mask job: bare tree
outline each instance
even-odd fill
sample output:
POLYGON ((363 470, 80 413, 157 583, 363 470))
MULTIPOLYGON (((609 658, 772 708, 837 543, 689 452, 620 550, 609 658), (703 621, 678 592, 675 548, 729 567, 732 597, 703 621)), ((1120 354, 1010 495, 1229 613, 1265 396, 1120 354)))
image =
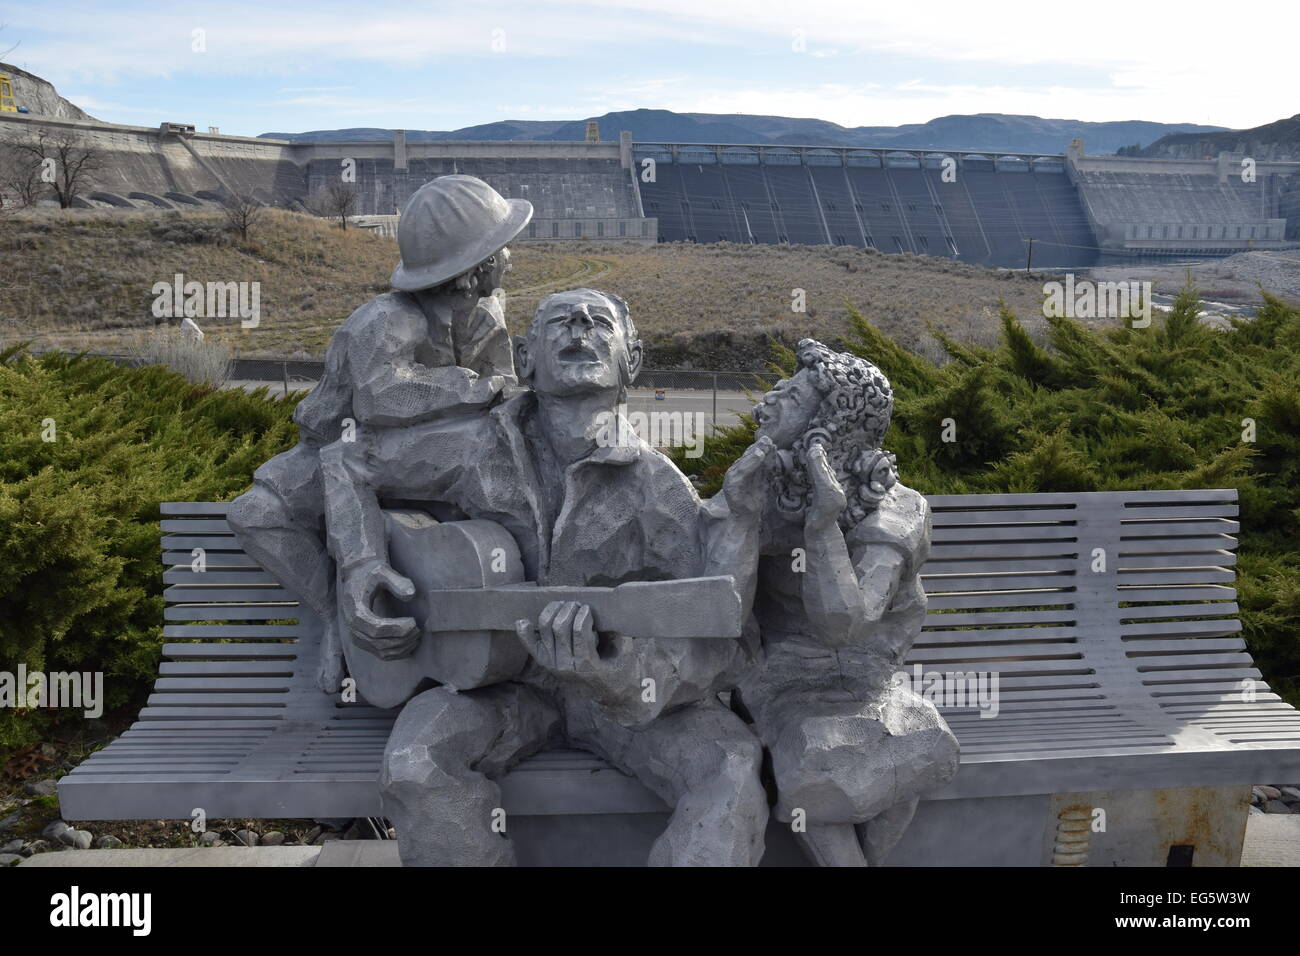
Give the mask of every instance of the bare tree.
POLYGON ((0 208, 9 211, 34 205, 45 189, 45 184, 41 182, 41 162, 28 153, 18 149, 11 143, 0 143, 0 208))
POLYGON ((236 193, 225 196, 222 201, 222 213, 228 227, 239 234, 242 240, 247 241, 251 230, 261 222, 266 208, 264 204, 249 194, 236 193))
POLYGON ((358 198, 355 188, 351 183, 334 182, 318 191, 313 202, 313 207, 318 215, 337 220, 342 229, 346 230, 348 217, 354 215, 358 198))
POLYGON ((27 137, 13 142, 12 147, 30 160, 36 168, 41 183, 49 187, 62 208, 69 208, 92 183, 95 173, 104 166, 104 158, 102 152, 74 129, 41 126, 35 128, 27 137))

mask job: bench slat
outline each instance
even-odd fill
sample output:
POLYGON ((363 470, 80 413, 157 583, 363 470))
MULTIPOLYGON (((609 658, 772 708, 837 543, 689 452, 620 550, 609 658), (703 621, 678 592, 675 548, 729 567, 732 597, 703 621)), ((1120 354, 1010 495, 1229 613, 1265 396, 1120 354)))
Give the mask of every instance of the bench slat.
POLYGON ((300 625, 213 624, 186 625, 171 624, 164 625, 163 636, 182 638, 190 637, 212 640, 230 638, 261 638, 265 639, 282 638, 298 638, 302 636, 300 625))
POLYGON ((230 502, 165 502, 160 505, 160 513, 167 516, 176 515, 216 515, 225 516, 230 506, 230 502))
MULTIPOLYGON (((939 594, 928 597, 928 607, 931 613, 937 610, 956 609, 980 609, 1010 607, 1035 607, 1043 609, 1042 613, 1059 613, 1045 608, 1061 606, 1072 607, 1077 595, 1073 590, 1043 590, 1019 593, 1007 591, 999 592, 984 592, 973 594, 939 594)), ((931 621, 927 616, 927 624, 931 621)))
POLYGON ((270 585, 279 586, 279 582, 267 572, 259 570, 238 571, 234 570, 214 570, 210 564, 207 571, 198 572, 188 568, 165 571, 163 575, 163 583, 196 586, 232 584, 245 585, 270 585))
POLYGON ((953 542, 1016 541, 1022 540, 1031 541, 1059 540, 1072 542, 1077 539, 1079 532, 1074 526, 1049 525, 1045 526, 999 526, 977 527, 934 527, 932 531, 932 542, 953 542))
MULTIPOLYGON (((247 568, 260 570, 260 566, 256 560, 242 551, 216 550, 205 548, 205 560, 208 568, 247 568)), ((189 568, 194 558, 190 551, 174 550, 164 550, 161 555, 164 566, 171 568, 189 568)))
POLYGON ((1222 620, 1188 621, 1179 620, 1171 621, 1148 621, 1120 625, 1121 636, 1125 638, 1150 637, 1163 635, 1186 636, 1199 634, 1210 637, 1226 636, 1241 632, 1241 622, 1235 618, 1222 620))
POLYGON ((297 617, 297 605, 170 605, 164 608, 164 619, 168 621, 193 621, 208 620, 219 621, 242 620, 270 620, 293 619, 297 617))
POLYGON ((160 676, 165 677, 193 676, 208 679, 216 679, 239 675, 277 677, 291 677, 295 671, 291 662, 248 660, 230 661, 163 661, 160 665, 160 676))
MULTIPOLYGON (((1001 542, 932 542, 930 561, 945 561, 961 559, 974 559, 981 560, 1007 558, 1023 559, 1042 558, 1078 558, 1077 543, 1064 541, 1034 542, 1005 541, 1001 542)), ((923 569, 924 574, 929 567, 929 563, 923 569)))
POLYGON ((179 549, 189 551, 195 548, 201 548, 208 552, 215 551, 222 551, 238 553, 243 553, 243 549, 232 534, 221 535, 217 534, 206 535, 187 534, 167 535, 162 538, 162 550, 179 549))
POLYGON ((163 519, 160 523, 161 530, 165 532, 185 534, 210 533, 225 534, 233 534, 224 518, 220 519, 196 518, 198 519, 163 519))
POLYGON ((1178 568, 1201 568, 1205 567, 1224 568, 1237 565, 1237 556, 1231 552, 1219 551, 1217 552, 1148 554, 1121 556, 1117 559, 1119 568, 1124 571, 1147 568, 1157 569, 1178 568))
POLYGON ((216 604, 241 602, 278 603, 296 602, 296 598, 279 585, 263 587, 233 588, 220 586, 216 581, 211 587, 187 587, 183 585, 174 585, 164 588, 163 595, 168 602, 179 604, 194 603, 207 603, 216 604))

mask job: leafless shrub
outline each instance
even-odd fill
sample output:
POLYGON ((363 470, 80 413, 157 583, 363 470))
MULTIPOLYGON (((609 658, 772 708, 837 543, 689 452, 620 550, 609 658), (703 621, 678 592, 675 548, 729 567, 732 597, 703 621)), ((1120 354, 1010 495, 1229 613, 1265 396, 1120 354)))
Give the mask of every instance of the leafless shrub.
POLYGON ((28 153, 18 149, 11 143, 0 144, 0 215, 7 215, 19 209, 30 207, 39 199, 43 186, 40 180, 41 161, 28 153))
MULTIPOLYGON (((102 151, 93 145, 77 130, 64 128, 39 126, 34 128, 26 137, 12 141, 10 147, 34 169, 40 186, 46 186, 63 209, 71 207, 83 193, 90 189, 96 174, 105 165, 102 151)), ((29 166, 20 164, 25 171, 29 166)))
POLYGON ((237 233, 244 242, 248 241, 250 233, 261 221, 265 212, 265 204, 248 194, 235 193, 226 196, 223 200, 221 206, 224 221, 228 228, 237 233))
POLYGON ((334 182, 316 192, 309 203, 310 207, 317 215, 337 220, 341 228, 346 230, 348 217, 355 214, 358 197, 353 183, 334 182))
POLYGON ((229 348, 216 342, 197 339, 184 334, 176 326, 162 326, 138 337, 131 347, 131 354, 138 365, 163 365, 180 374, 193 383, 221 387, 231 378, 232 358, 229 348))

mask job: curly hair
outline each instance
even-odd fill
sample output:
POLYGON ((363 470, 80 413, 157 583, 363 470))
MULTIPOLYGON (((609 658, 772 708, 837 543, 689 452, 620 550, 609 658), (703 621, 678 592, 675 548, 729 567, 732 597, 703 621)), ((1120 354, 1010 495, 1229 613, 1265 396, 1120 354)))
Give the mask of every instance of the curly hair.
POLYGON ((806 454, 814 442, 824 445, 828 461, 845 492, 848 505, 838 520, 846 531, 874 510, 897 478, 895 457, 880 447, 891 421, 894 394, 888 380, 876 365, 850 353, 836 352, 814 339, 803 339, 798 343, 796 354, 799 371, 807 371, 822 399, 805 433, 792 445, 784 470, 775 477, 778 508, 791 513, 802 511, 811 503, 812 489, 806 468, 806 454))

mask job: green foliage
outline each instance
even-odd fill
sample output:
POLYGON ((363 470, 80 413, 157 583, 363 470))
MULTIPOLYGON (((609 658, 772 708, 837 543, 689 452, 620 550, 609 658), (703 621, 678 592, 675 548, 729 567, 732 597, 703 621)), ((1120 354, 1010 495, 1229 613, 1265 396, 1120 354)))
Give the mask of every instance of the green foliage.
MULTIPOLYGON (((1190 286, 1179 295, 1168 315, 1147 327, 1094 330, 1067 318, 1049 318, 1050 349, 1037 346, 1008 308, 1001 309, 1003 345, 996 349, 949 348, 955 360, 940 367, 903 349, 853 310, 848 348, 882 367, 895 389, 895 415, 885 446, 897 454, 904 482, 926 494, 1160 489, 1235 488, 1239 491, 1242 529, 1238 586, 1245 640, 1273 689, 1300 705, 1300 309, 1267 294, 1254 321, 1235 321, 1233 331, 1208 330, 1197 321, 1198 297, 1190 286), (956 441, 943 441, 945 418, 956 423, 956 441), (1255 420, 1254 441, 1244 440, 1245 419, 1255 420)), ((682 470, 697 476, 704 495, 715 493, 728 466, 752 440, 753 423, 722 430, 699 460, 673 454, 682 470)), ((777 363, 789 372, 793 356, 781 354, 777 363)))
MULTIPOLYGON (((0 669, 104 671, 106 708, 139 703, 157 673, 163 609, 158 523, 160 501, 228 500, 247 488, 254 468, 297 441, 290 417, 296 400, 195 386, 161 366, 127 370, 103 359, 50 354, 35 360, 17 347, 0 353, 0 669)), ((37 740, 61 711, 0 710, 0 751, 37 740)))

